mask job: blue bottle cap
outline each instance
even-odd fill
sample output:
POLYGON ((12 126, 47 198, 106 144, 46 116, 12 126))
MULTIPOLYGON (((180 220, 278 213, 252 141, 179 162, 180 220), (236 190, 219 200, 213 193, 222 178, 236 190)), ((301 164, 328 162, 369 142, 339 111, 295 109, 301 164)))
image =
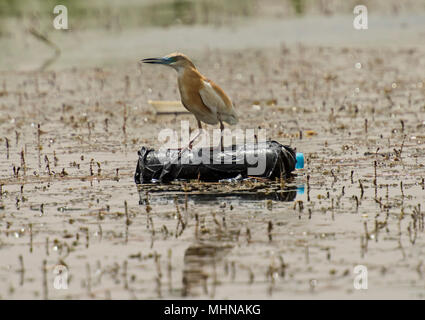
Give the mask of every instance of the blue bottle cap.
POLYGON ((304 157, 303 153, 296 153, 296 164, 295 168, 298 169, 303 169, 304 167, 304 157))
POLYGON ((300 185, 302 186, 297 186, 297 194, 299 195, 303 195, 305 190, 305 189, 304 185, 300 185))

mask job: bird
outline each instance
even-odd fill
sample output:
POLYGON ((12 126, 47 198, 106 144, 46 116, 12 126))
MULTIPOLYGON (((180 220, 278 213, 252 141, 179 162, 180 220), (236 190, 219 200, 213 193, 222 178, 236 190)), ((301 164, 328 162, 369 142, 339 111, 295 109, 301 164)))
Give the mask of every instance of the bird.
POLYGON ((202 133, 202 122, 212 125, 220 124, 220 141, 221 151, 223 151, 223 138, 224 122, 230 125, 234 125, 238 123, 238 115, 231 100, 217 84, 200 73, 193 63, 184 53, 175 52, 160 58, 149 58, 141 60, 142 63, 165 65, 174 69, 177 73, 178 86, 182 104, 190 112, 194 115, 197 121, 199 132, 189 143, 189 149, 192 149, 192 145, 195 140, 202 133))

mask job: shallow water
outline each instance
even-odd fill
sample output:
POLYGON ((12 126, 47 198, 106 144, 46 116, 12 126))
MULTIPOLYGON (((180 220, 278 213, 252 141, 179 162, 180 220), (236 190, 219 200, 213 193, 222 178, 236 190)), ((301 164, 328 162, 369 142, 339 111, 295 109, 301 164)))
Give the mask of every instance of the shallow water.
POLYGON ((278 182, 250 181, 236 184, 175 183, 163 189, 157 185, 135 186, 133 179, 138 150, 143 146, 158 147, 157 133, 166 126, 179 131, 181 119, 195 123, 192 115, 156 116, 147 101, 178 99, 174 73, 168 69, 143 66, 136 69, 133 63, 117 68, 79 68, 50 72, 0 72, 0 185, 0 296, 7 299, 30 298, 133 298, 144 299, 167 298, 252 298, 256 299, 301 298, 424 298, 424 180, 425 107, 424 50, 418 47, 383 49, 289 45, 265 50, 253 49, 242 51, 199 50, 198 55, 200 70, 219 83, 232 98, 241 115, 240 128, 266 128, 268 137, 295 147, 306 155, 306 166, 283 186, 278 182), (355 265, 365 265, 368 269, 368 290, 356 290, 353 285, 355 265), (67 267, 68 290, 54 289, 59 264, 67 267), (282 189, 290 201, 276 201, 273 193, 282 189))

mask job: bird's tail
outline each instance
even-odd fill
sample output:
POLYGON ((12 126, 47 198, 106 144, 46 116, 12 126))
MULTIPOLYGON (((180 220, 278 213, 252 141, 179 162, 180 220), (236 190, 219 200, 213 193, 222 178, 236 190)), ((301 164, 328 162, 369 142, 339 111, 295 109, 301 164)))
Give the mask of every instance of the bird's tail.
POLYGON ((223 121, 229 124, 230 125, 234 125, 238 123, 238 115, 233 109, 233 113, 231 114, 226 114, 224 118, 223 117, 223 121))

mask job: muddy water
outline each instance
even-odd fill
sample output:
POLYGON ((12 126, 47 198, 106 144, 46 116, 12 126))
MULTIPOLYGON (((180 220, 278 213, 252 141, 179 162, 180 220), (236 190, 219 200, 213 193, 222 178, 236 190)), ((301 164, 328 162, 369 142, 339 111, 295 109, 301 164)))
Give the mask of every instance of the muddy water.
POLYGON ((138 189, 132 179, 140 146, 158 146, 157 133, 164 127, 180 130, 180 120, 195 121, 191 115, 157 116, 147 103, 148 99, 172 100, 178 98, 174 72, 165 68, 128 64, 121 68, 96 69, 80 68, 40 73, 4 72, 0 74, 0 185, 0 297, 9 299, 26 298, 152 299, 157 298, 254 298, 265 299, 292 298, 424 298, 424 184, 425 106, 424 49, 414 47, 401 49, 343 48, 292 45, 270 50, 248 50, 241 52, 208 50, 198 52, 201 71, 219 83, 233 99, 241 117, 239 128, 265 128, 269 138, 294 146, 306 155, 306 167, 283 185, 278 182, 250 181, 237 184, 176 183, 170 186, 146 185, 138 189), (355 265, 368 267, 368 290, 356 290, 353 285, 355 265), (60 276, 67 278, 68 289, 55 289, 60 264, 67 268, 60 276), (283 201, 269 196, 274 192, 291 194, 283 201))

